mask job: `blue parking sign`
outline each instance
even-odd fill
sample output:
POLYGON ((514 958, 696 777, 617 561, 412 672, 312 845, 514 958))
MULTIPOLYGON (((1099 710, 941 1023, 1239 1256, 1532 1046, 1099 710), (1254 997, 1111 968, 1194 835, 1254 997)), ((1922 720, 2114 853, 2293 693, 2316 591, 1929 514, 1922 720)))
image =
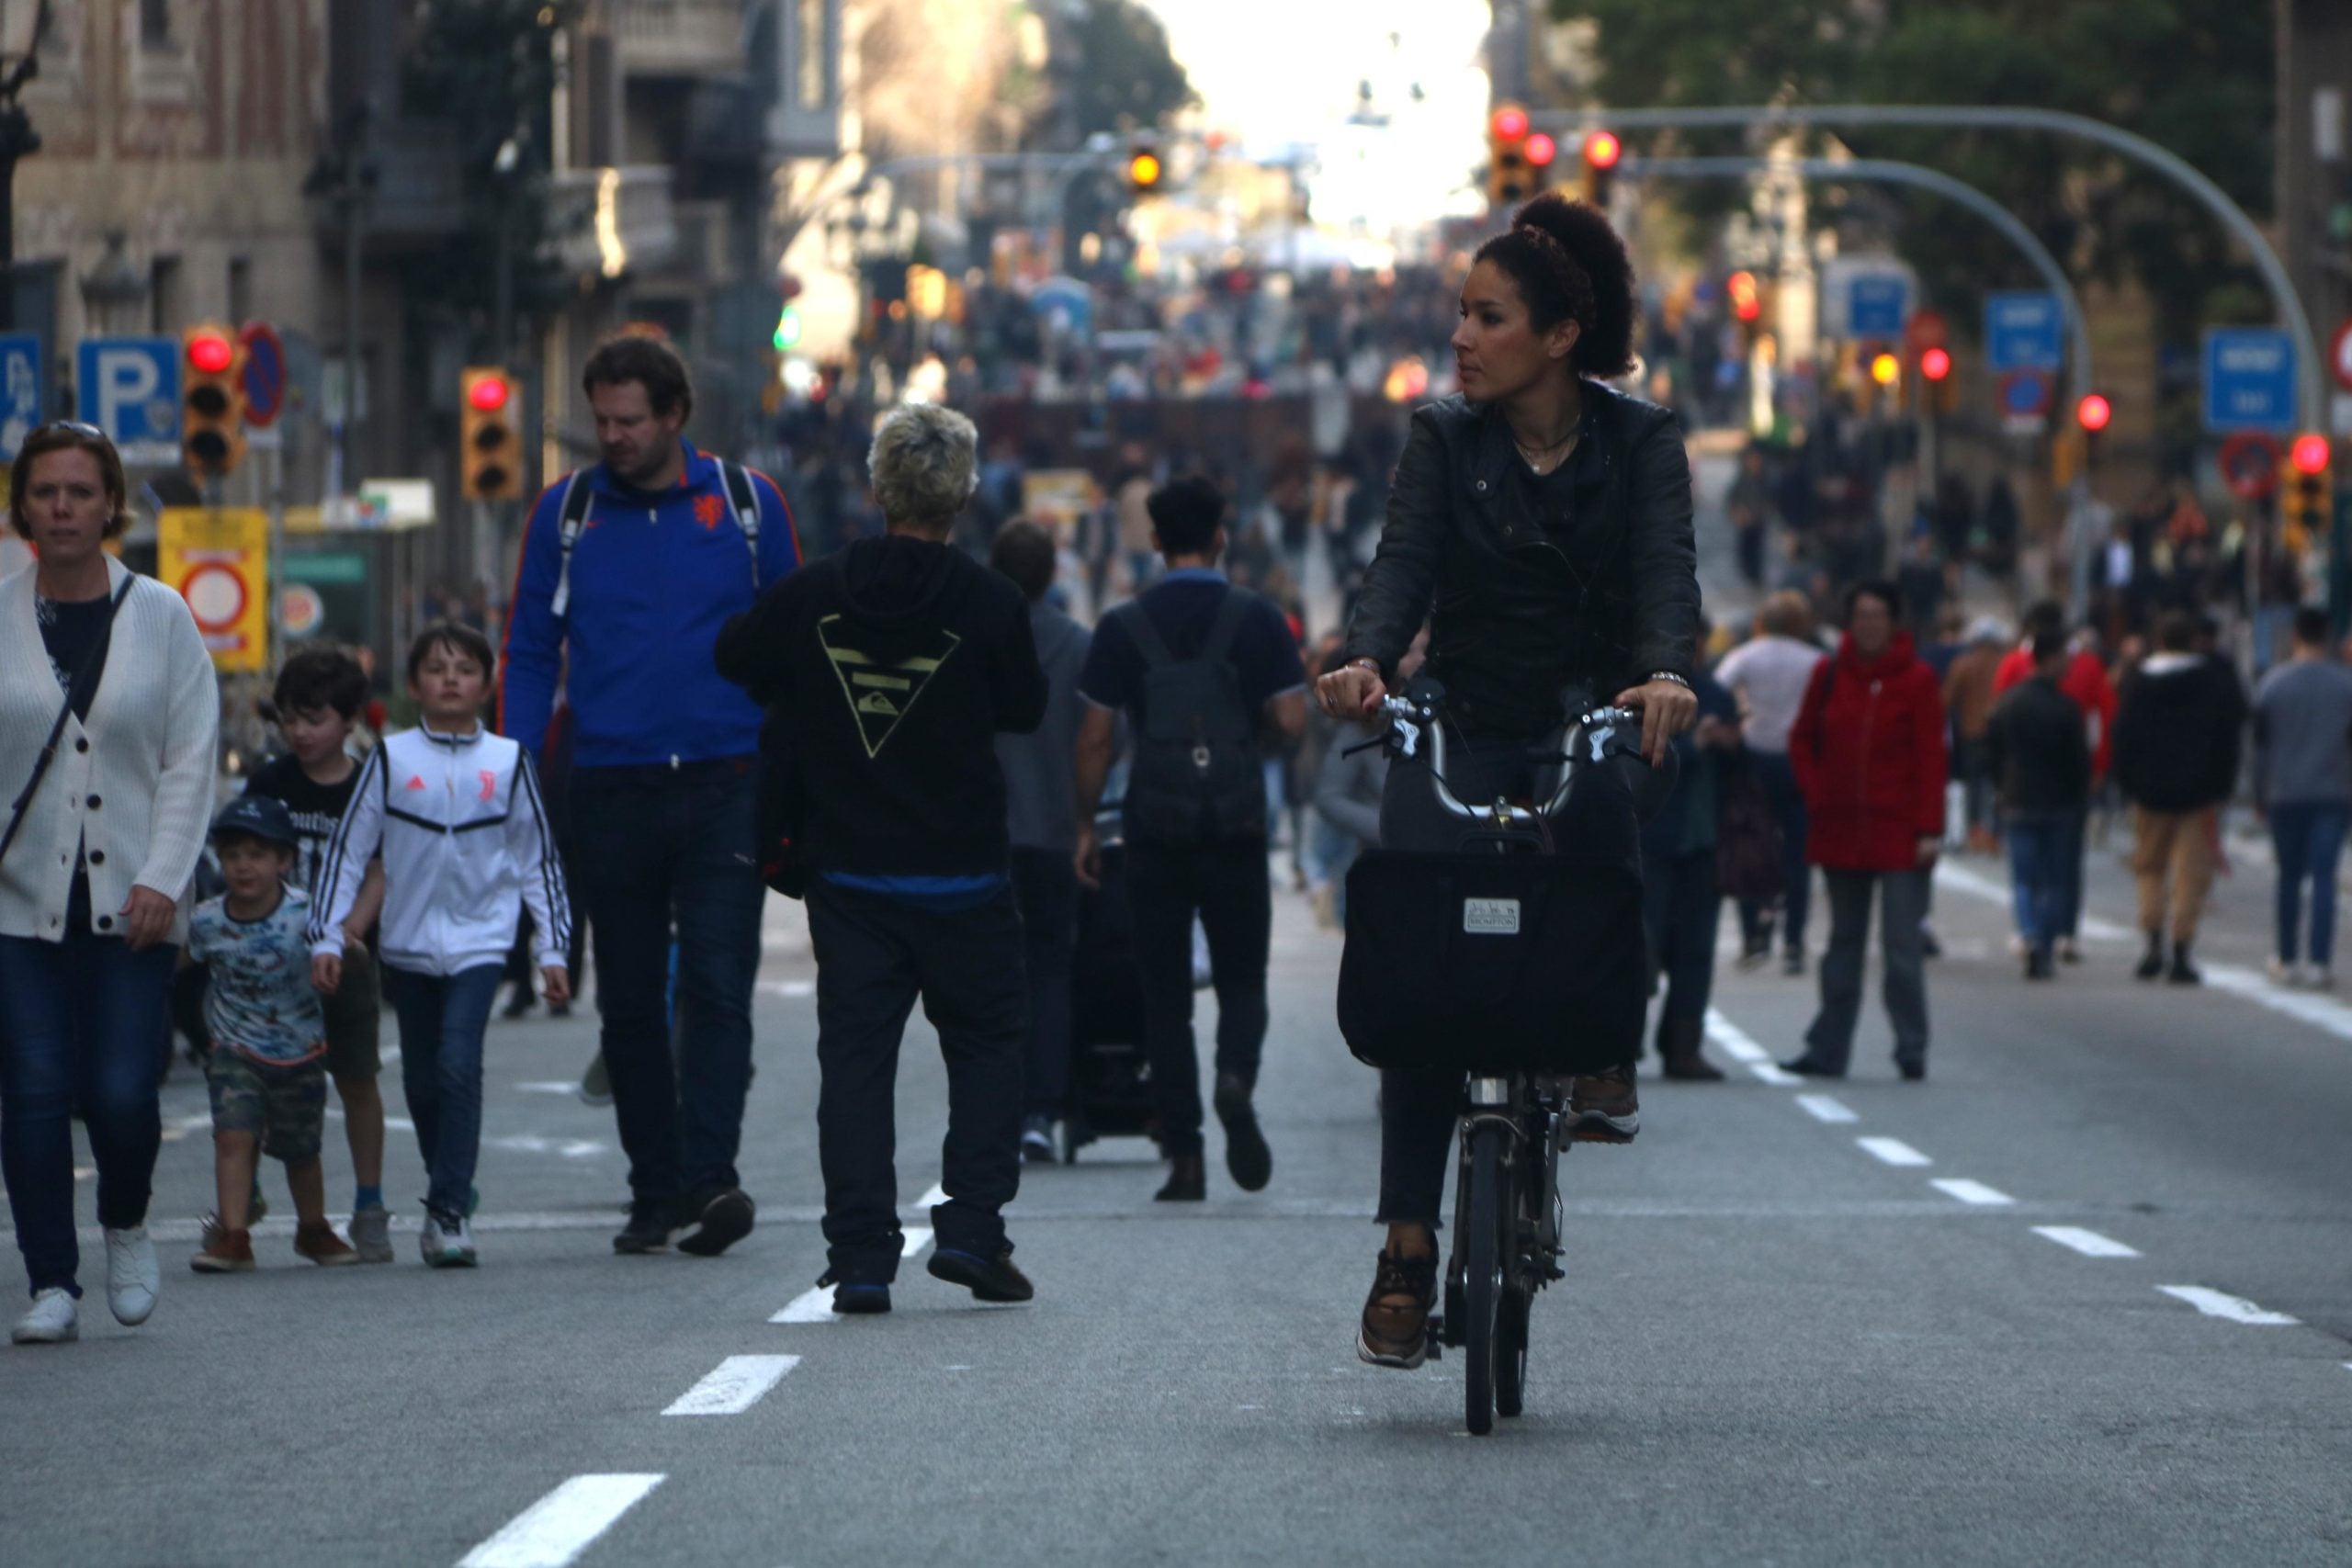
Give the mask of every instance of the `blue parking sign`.
POLYGON ((1875 273, 1856 275, 1849 284, 1849 336, 1859 339, 1893 339, 1902 336, 1910 317, 1910 291, 1907 278, 1899 274, 1875 273))
POLYGON ((2005 292, 1987 295, 1984 306, 1984 335, 1987 368, 1996 373, 2018 370, 2057 370, 2063 364, 2063 316, 2058 297, 2049 292, 2005 292))
POLYGON ((28 434, 42 422, 45 406, 41 371, 43 361, 40 338, 34 333, 0 335, 0 461, 13 461, 28 434))
POLYGON ((176 462, 181 395, 180 344, 170 337, 89 337, 79 344, 77 357, 78 417, 106 433, 132 462, 176 462))
POLYGON ((2278 329, 2215 329, 2206 333, 2203 368, 2203 421, 2207 433, 2228 434, 2243 431, 2292 432, 2297 421, 2297 363, 2295 344, 2290 333, 2278 329))

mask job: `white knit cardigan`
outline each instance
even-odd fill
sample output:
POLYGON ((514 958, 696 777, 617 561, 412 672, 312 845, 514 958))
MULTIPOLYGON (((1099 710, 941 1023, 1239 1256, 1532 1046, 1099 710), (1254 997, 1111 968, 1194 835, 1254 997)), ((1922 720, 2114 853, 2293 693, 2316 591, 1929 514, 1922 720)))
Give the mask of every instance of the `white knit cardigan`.
MULTIPOLYGON (((94 928, 102 935, 123 934, 122 914, 134 884, 164 894, 178 904, 172 941, 185 939, 190 885, 209 829, 215 784, 220 701, 215 671, 189 609, 179 594, 153 579, 140 578, 115 615, 104 672, 85 722, 69 716, 53 761, 26 809, 26 818, 0 866, 0 936, 62 941, 77 842, 86 849, 94 928)), ((0 580, 0 824, 31 773, 63 698, 38 625, 33 567, 0 580)), ((119 561, 108 561, 109 593, 130 574, 119 561)))

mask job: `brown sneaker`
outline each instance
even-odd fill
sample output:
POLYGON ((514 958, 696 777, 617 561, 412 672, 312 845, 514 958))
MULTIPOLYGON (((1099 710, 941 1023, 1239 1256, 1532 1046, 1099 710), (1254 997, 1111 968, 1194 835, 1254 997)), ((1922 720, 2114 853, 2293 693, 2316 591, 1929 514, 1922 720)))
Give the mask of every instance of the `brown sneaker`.
POLYGON ((216 1224, 208 1234, 203 1248, 191 1258, 191 1267, 195 1271, 217 1273, 253 1270, 255 1267, 249 1229, 228 1229, 216 1224))
POLYGON ((300 1224, 294 1242, 294 1249, 298 1255, 322 1266, 338 1266, 356 1263, 360 1258, 357 1251, 339 1237, 329 1222, 321 1221, 300 1224))
POLYGON ((1573 1140, 1624 1144, 1632 1142, 1638 1133, 1640 1122, 1634 1071, 1631 1063, 1596 1074, 1576 1076, 1570 1079, 1570 1136, 1573 1140))
POLYGON ((1428 1357, 1428 1321, 1435 1301, 1437 1261, 1435 1258, 1400 1258, 1383 1251, 1378 1258, 1375 1280, 1361 1317, 1358 1356, 1365 1363, 1401 1370, 1417 1370, 1428 1357))

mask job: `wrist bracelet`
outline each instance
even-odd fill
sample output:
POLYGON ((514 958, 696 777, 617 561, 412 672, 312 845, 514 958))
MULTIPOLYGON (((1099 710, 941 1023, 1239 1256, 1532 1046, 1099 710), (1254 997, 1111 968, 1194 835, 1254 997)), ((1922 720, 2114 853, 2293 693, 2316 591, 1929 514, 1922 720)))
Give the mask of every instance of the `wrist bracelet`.
POLYGON ((1366 670, 1377 676, 1382 673, 1382 667, 1378 660, 1368 656, 1362 656, 1348 661, 1347 668, 1366 670))
POLYGON ((1682 687, 1686 690, 1691 689, 1690 682, 1680 674, 1671 671, 1661 671, 1652 672, 1647 679, 1654 682, 1660 681, 1668 682, 1682 687))

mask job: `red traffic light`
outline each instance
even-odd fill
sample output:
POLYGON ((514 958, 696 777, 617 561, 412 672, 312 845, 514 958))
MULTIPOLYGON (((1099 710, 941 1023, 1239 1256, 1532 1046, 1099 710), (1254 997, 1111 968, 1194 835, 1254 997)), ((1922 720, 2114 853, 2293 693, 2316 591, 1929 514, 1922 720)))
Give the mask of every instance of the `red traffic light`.
POLYGON ((1490 131, 1496 138, 1505 141, 1517 141, 1527 135, 1530 122, 1524 110, 1515 107, 1505 107, 1496 111, 1490 118, 1490 131))
POLYGON ((1744 322, 1755 321, 1761 314, 1760 295, 1757 280, 1752 273, 1741 271, 1731 275, 1726 283, 1726 290, 1736 318, 1744 322))
POLYGON ((1951 355, 1943 347, 1929 347, 1920 355, 1920 371, 1923 378, 1931 382, 1940 382, 1949 376, 1952 367, 1951 355))
POLYGON ((2087 433, 2096 434, 2107 428, 2111 422, 2112 409, 2109 400, 2102 395, 2094 393, 2083 398, 2077 405, 2076 417, 2080 427, 2087 433))
POLYGON ((1614 134, 1602 130, 1587 133, 1583 142, 1583 156, 1589 166, 1600 171, 1614 168, 1622 157, 1623 148, 1621 140, 1614 134))
POLYGON ((2329 466, 2332 455, 2332 445, 2327 436, 2317 434, 2305 434, 2296 437, 2290 449, 2290 463, 2298 473, 2306 476, 2315 476, 2325 472, 2329 466))
POLYGON ((511 398, 511 389, 505 378, 495 376, 485 376, 472 382, 467 392, 468 400, 474 409, 483 413, 494 413, 503 409, 511 398))
POLYGON ((1524 143, 1523 155, 1528 164, 1538 168, 1549 166, 1556 157, 1556 142, 1547 134, 1538 132, 1529 136, 1524 143))
POLYGON ((206 332, 194 334, 187 341, 186 347, 187 359, 192 367, 203 374, 217 375, 230 369, 234 358, 233 346, 226 336, 214 333, 206 332))

